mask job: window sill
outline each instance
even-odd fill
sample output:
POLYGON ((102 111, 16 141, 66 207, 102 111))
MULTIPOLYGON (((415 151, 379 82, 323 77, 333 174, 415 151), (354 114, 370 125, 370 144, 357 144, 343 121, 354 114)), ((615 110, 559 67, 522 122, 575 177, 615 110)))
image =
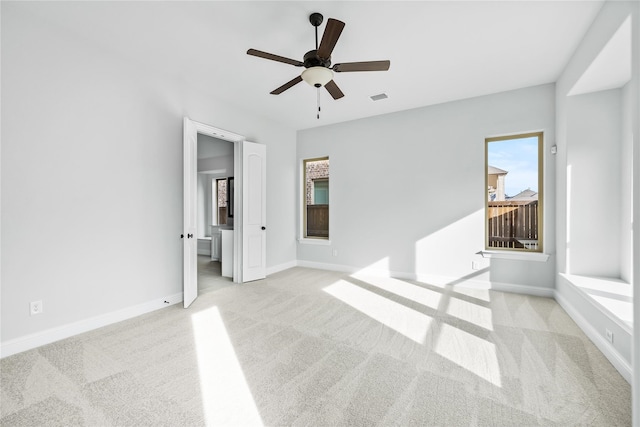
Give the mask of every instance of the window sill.
POLYGON ((485 250, 479 252, 483 258, 487 258, 506 259, 515 260, 530 261, 545 262, 548 260, 550 255, 548 254, 537 252, 496 251, 485 250))
POLYGON ((301 238, 297 240, 300 244, 313 245, 331 245, 331 241, 329 239, 311 238, 301 238))

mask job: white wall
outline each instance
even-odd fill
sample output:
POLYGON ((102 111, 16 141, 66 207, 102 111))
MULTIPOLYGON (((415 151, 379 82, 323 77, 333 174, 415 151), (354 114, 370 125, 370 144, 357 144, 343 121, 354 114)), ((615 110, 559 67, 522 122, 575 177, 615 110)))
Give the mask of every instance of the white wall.
MULTIPOLYGON (((621 135, 622 106, 621 89, 615 89, 580 95, 568 98, 567 115, 568 124, 566 149, 567 163, 567 172, 571 185, 567 187, 568 221, 568 230, 566 239, 567 273, 600 277, 621 278, 621 268, 622 172, 622 140, 621 135)), ((629 257, 629 252, 625 251, 625 256, 629 257)))
POLYGON ((451 282, 469 279, 551 290, 554 280, 555 238, 554 234, 555 170, 554 158, 547 149, 555 142, 554 85, 550 84, 422 108, 298 132, 297 159, 330 156, 330 246, 298 244, 298 259, 311 265, 350 270, 371 267, 396 275, 451 282), (486 137, 532 131, 541 130, 545 132, 545 224, 544 228, 545 252, 552 255, 547 262, 482 259, 476 253, 484 249, 484 206, 486 194, 484 175, 484 142, 486 137), (481 270, 472 270, 472 261, 480 262, 481 270), (339 256, 332 256, 335 248, 339 256))
POLYGON ((161 74, 162 70, 145 69, 120 59, 98 46, 85 44, 82 38, 60 31, 26 12, 21 3, 2 3, 2 170, 1 314, 3 355, 11 345, 36 337, 46 339, 50 330, 77 331, 97 316, 107 320, 109 314, 151 302, 161 307, 164 298, 182 292, 182 122, 183 116, 246 136, 250 140, 268 145, 267 192, 279 197, 268 203, 267 266, 271 268, 295 261, 295 131, 204 94, 161 74), (43 300, 43 314, 29 317, 29 301, 43 300))
MULTIPOLYGON (((557 170, 557 242, 558 254, 556 286, 556 298, 569 308, 573 317, 618 368, 625 363, 631 373, 631 366, 640 366, 640 351, 631 351, 640 345, 638 327, 631 331, 620 328, 620 324, 583 296, 562 274, 573 271, 576 261, 585 274, 604 274, 616 276, 616 272, 608 273, 604 269, 613 262, 608 256, 609 251, 617 252, 620 258, 617 276, 633 282, 635 319, 640 318, 640 290, 637 279, 640 275, 640 236, 637 225, 631 232, 632 224, 639 224, 640 208, 638 185, 633 188, 633 215, 629 212, 632 206, 629 197, 631 190, 630 174, 636 184, 640 182, 639 141, 640 130, 638 122, 639 111, 638 100, 640 73, 639 64, 640 58, 639 3, 632 1, 606 2, 557 82, 557 127, 558 147, 557 170), (589 254, 583 249, 577 260, 575 255, 573 212, 571 190, 575 184, 567 171, 569 165, 585 161, 582 155, 589 150, 594 150, 605 157, 601 163, 606 163, 607 179, 613 182, 619 179, 619 203, 611 209, 612 214, 619 215, 620 221, 618 230, 610 230, 618 239, 610 245, 605 236, 598 236, 593 243, 593 251, 589 254), (632 59, 631 80, 615 95, 619 100, 618 106, 613 105, 618 101, 610 97, 617 91, 597 93, 575 97, 567 96, 573 87, 628 16, 632 15, 632 59), (617 118, 609 117, 605 128, 620 125, 618 131, 609 128, 599 144, 594 146, 587 133, 600 130, 592 115, 579 117, 586 110, 599 110, 606 115, 616 112, 617 118), (614 342, 611 346, 604 340, 605 328, 614 331, 614 342), (590 272, 587 262, 598 263, 597 268, 590 272), (614 159, 609 156, 617 152, 620 158, 614 159), (634 158, 633 165, 629 160, 632 151, 634 158), (632 244, 634 248, 633 254, 629 248, 632 244)), ((640 369, 635 369, 632 374, 634 378, 634 425, 640 426, 640 399, 638 395, 640 384, 640 369)), ((586 232, 584 223, 581 232, 586 232)), ((589 224, 594 228, 600 224, 589 224)))

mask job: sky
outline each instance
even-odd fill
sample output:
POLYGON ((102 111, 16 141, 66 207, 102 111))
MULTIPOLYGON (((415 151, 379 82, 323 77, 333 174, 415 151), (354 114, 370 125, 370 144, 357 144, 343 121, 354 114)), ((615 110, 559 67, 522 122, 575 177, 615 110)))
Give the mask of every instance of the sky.
POLYGON ((509 172, 505 178, 505 189, 506 195, 511 197, 528 188, 538 192, 538 139, 536 135, 534 137, 488 142, 488 165, 496 167, 509 172))

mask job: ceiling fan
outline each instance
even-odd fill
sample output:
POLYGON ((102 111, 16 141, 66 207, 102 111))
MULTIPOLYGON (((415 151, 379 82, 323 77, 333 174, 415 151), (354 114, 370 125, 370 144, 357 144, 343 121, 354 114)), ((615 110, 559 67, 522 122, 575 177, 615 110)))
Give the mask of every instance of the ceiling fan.
POLYGON ((375 71, 387 71, 390 66, 390 60, 343 63, 334 64, 331 68, 331 54, 346 23, 329 17, 321 42, 318 46, 318 27, 323 21, 323 15, 319 13, 314 13, 309 16, 309 21, 315 28, 315 49, 306 53, 301 61, 288 58, 254 49, 249 49, 246 54, 292 65, 306 68, 300 75, 269 93, 278 95, 304 80, 312 86, 319 88, 324 86, 334 99, 341 99, 344 95, 333 79, 333 73, 346 72, 375 71))

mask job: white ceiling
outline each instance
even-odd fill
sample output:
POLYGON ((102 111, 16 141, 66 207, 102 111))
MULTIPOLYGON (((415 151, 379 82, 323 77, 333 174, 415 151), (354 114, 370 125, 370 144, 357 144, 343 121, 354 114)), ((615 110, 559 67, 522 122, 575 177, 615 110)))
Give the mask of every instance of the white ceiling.
POLYGON ((513 1, 382 1, 374 2, 354 1, 332 2, 300 1, 274 2, 255 1, 143 2, 68 2, 22 3, 21 8, 36 17, 136 63, 152 72, 166 73, 216 97, 280 122, 294 129, 302 129, 556 81, 577 46, 602 5, 602 1, 513 1), (316 90, 303 82, 278 96, 270 95, 271 91, 300 74, 301 68, 246 55, 247 48, 252 48, 299 60, 314 47, 314 30, 307 18, 313 11, 343 21, 346 25, 333 53, 333 63, 389 59, 392 67, 386 72, 340 73, 334 79, 346 96, 335 102, 324 89, 321 93, 322 119, 316 120, 316 90), (386 92, 388 99, 372 102, 369 96, 386 92))
POLYGON ((631 79, 632 73, 632 40, 631 17, 629 16, 599 53, 572 88, 568 95, 576 95, 611 89, 622 87, 631 79))

